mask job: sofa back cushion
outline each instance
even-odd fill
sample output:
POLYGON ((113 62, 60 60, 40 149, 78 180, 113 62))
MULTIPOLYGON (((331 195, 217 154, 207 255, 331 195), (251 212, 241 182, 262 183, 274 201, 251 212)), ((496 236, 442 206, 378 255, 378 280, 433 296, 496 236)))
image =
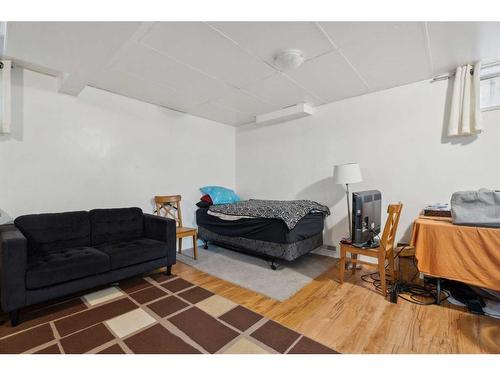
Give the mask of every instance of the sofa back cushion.
POLYGON ((91 229, 91 245, 97 245, 117 241, 125 241, 143 237, 143 214, 141 208, 132 208, 102 209, 92 209, 89 213, 91 229))
POLYGON ((73 212, 37 214, 33 214, 21 216, 15 219, 15 224, 18 228, 28 240, 29 255, 40 254, 46 254, 60 251, 62 249, 73 247, 86 246, 90 245, 90 226, 88 212, 84 211, 77 211, 73 212))

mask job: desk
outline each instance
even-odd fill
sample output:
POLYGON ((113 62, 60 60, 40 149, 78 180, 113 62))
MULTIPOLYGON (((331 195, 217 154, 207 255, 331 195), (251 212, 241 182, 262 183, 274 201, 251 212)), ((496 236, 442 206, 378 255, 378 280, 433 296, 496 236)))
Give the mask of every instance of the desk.
POLYGON ((425 274, 439 278, 444 278, 463 282, 468 284, 500 291, 500 228, 491 228, 453 225, 450 218, 430 218, 421 216, 414 223, 411 243, 416 249, 416 256, 418 263, 418 270, 425 274))

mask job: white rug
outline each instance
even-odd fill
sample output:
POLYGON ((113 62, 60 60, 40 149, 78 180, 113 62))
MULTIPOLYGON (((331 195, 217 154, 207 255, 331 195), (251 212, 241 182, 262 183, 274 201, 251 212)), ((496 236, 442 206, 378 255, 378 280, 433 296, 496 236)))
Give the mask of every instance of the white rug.
POLYGON ((278 261, 278 270, 271 270, 269 261, 260 258, 229 250, 210 244, 208 251, 199 246, 198 255, 198 260, 194 261, 192 249, 183 250, 182 254, 177 254, 177 260, 187 264, 209 274, 280 301, 286 300, 314 279, 338 262, 333 256, 335 252, 321 248, 303 256, 292 262, 278 261))

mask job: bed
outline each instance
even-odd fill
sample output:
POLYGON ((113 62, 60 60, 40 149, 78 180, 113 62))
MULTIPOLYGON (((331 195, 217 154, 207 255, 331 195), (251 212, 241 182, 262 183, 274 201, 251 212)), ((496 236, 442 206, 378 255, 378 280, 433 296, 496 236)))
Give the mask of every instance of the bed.
POLYGON ((198 228, 198 236, 205 244, 206 249, 209 242, 234 250, 264 257, 272 260, 271 268, 275 269, 274 261, 278 259, 291 261, 321 246, 323 241, 324 218, 330 213, 327 207, 311 201, 282 201, 248 200, 229 205, 213 206, 197 209, 196 216, 198 228))

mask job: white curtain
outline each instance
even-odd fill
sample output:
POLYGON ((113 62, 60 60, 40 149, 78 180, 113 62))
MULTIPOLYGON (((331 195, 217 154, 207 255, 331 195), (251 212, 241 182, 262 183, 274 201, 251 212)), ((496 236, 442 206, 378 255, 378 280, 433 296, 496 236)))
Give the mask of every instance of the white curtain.
POLYGON ((469 65, 462 66, 457 68, 454 78, 452 99, 448 129, 448 136, 460 136, 480 133, 482 129, 481 124, 480 99, 480 75, 481 63, 479 62, 473 66, 469 65))
POLYGON ((2 67, 0 70, 0 134, 8 133, 10 132, 11 112, 11 61, 1 60, 0 62, 2 67))

